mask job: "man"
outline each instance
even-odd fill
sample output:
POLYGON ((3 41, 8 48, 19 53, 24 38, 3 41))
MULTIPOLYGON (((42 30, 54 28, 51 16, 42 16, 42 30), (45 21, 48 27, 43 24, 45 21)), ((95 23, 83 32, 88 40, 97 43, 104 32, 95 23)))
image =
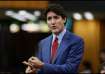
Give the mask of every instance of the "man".
POLYGON ((46 14, 47 22, 48 26, 52 32, 52 35, 51 35, 44 39, 40 41, 39 46, 39 52, 37 57, 33 57, 29 58, 28 62, 24 61, 23 63, 29 66, 26 69, 26 73, 34 73, 36 72, 40 74, 62 74, 73 73, 77 73, 78 68, 83 55, 83 40, 79 37, 71 33, 67 30, 66 29, 64 26, 64 25, 66 22, 66 16, 63 9, 60 5, 56 4, 51 4, 46 11, 45 16, 46 14))

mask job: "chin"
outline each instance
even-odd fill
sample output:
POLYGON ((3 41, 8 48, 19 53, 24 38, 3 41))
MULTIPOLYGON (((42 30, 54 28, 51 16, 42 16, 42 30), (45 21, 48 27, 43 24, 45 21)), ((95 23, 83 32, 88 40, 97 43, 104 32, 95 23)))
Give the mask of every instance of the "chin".
POLYGON ((53 30, 51 31, 55 34, 59 34, 60 33, 59 30, 53 30))

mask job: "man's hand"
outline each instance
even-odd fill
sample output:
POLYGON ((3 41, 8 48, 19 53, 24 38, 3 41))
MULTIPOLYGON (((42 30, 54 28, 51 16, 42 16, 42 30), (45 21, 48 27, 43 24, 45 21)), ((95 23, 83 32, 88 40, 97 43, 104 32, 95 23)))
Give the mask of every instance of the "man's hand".
POLYGON ((28 62, 24 61, 22 63, 28 66, 26 69, 25 73, 36 73, 38 69, 42 68, 44 64, 44 63, 40 61, 37 57, 30 57, 28 60, 28 62))
POLYGON ((28 74, 30 73, 35 74, 37 70, 38 69, 33 68, 32 69, 29 65, 26 69, 25 73, 28 74))
POLYGON ((29 63, 25 61, 21 62, 29 67, 27 67, 25 72, 26 74, 29 73, 27 74, 32 73, 36 73, 37 69, 35 68, 29 63))
POLYGON ((33 56, 29 58, 28 62, 34 67, 39 69, 43 67, 44 63, 41 61, 36 57, 33 57, 33 56))

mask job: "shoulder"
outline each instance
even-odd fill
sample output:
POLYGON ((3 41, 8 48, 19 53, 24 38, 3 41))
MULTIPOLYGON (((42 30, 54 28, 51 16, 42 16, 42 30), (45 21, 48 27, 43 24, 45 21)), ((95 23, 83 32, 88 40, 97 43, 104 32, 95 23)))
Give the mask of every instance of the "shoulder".
POLYGON ((52 37, 52 35, 50 35, 48 36, 38 42, 40 43, 38 44, 42 44, 47 42, 48 40, 49 42, 52 37))
POLYGON ((68 38, 73 39, 84 39, 78 35, 75 34, 67 30, 65 34, 65 36, 66 34, 68 38))
POLYGON ((72 42, 72 41, 75 42, 82 41, 83 42, 84 41, 83 38, 67 30, 65 34, 65 37, 72 42))

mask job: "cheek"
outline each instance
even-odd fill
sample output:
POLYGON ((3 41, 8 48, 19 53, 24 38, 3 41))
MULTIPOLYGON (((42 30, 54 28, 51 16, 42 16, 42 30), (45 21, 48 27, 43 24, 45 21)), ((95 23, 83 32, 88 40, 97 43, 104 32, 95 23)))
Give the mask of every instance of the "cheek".
POLYGON ((56 21, 61 25, 62 24, 63 25, 65 21, 60 19, 61 20, 56 21))
POLYGON ((48 28, 51 29, 51 25, 49 24, 48 23, 48 28))
POLYGON ((50 26, 50 22, 47 21, 47 24, 49 28, 50 26))
POLYGON ((64 22, 59 22, 59 27, 62 28, 64 27, 64 22))
POLYGON ((50 27, 50 25, 48 24, 49 29, 50 27))

